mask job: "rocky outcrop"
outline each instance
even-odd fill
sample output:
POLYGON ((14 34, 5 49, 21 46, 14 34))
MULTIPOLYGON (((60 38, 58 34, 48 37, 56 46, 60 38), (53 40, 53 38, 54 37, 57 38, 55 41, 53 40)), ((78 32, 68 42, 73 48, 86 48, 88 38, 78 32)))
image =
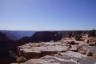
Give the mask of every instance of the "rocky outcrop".
POLYGON ((65 47, 64 43, 58 42, 41 42, 43 43, 38 43, 39 46, 35 46, 33 47, 34 44, 38 44, 36 43, 30 43, 20 46, 18 46, 18 55, 21 56, 28 58, 28 59, 33 58, 38 58, 42 57, 46 55, 51 55, 56 54, 60 52, 64 52, 68 50, 70 48, 66 46, 65 47))

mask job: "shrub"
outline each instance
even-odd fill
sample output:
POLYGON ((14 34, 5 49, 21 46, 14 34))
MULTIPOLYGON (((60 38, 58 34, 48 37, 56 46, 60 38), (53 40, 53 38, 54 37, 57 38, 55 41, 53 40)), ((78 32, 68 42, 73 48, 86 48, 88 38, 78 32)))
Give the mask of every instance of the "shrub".
POLYGON ((79 34, 78 33, 75 37, 76 40, 81 40, 82 36, 79 34))
POLYGON ((21 63, 27 61, 27 59, 25 57, 21 56, 22 57, 17 57, 16 61, 19 63, 21 63))
POLYGON ((96 37, 96 30, 93 30, 89 31, 89 36, 94 37, 96 37))

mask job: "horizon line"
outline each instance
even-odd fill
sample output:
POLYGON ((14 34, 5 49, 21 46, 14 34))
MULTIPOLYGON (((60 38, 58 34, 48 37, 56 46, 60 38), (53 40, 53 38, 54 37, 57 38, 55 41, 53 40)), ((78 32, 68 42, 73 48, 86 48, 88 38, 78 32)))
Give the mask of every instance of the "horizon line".
POLYGON ((10 30, 4 29, 6 30, 0 29, 0 31, 85 31, 96 30, 96 29, 79 29, 77 30, 78 29, 72 30, 12 30, 8 29, 10 30))

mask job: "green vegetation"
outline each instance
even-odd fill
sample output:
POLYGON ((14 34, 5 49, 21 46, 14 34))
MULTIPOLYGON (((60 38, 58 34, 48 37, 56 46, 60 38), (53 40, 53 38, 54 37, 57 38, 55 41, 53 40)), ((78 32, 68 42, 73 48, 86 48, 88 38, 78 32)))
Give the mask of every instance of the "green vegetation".
POLYGON ((89 31, 89 36, 94 37, 96 37, 96 30, 93 30, 89 31))
POLYGON ((77 40, 81 40, 82 36, 80 34, 76 34, 78 35, 75 35, 75 39, 77 40))

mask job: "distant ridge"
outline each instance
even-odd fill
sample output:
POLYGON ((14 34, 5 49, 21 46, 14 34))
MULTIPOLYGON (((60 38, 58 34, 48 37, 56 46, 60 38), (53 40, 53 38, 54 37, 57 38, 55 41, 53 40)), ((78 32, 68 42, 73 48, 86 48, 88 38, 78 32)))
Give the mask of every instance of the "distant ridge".
POLYGON ((4 33, 4 35, 5 33, 7 37, 12 40, 18 40, 23 38, 24 37, 32 37, 35 33, 40 32, 44 32, 46 35, 45 31, 46 32, 59 32, 63 33, 64 36, 66 33, 66 35, 72 32, 75 33, 80 31, 81 32, 87 32, 91 30, 59 30, 61 31, 57 30, 53 30, 53 31, 52 30, 46 31, 48 30, 42 31, 33 31, 21 30, 0 30, 0 32, 4 33))
POLYGON ((33 35, 36 31, 16 31, 4 30, 0 30, 0 32, 4 33, 4 35, 5 33, 7 37, 12 40, 17 40, 24 37, 29 37, 33 35))

